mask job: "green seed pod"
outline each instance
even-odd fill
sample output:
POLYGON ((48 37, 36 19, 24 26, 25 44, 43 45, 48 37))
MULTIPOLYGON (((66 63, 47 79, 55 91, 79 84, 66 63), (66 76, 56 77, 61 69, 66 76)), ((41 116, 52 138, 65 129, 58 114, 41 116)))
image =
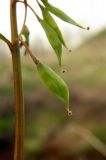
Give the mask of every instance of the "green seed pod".
POLYGON ((64 21, 71 24, 79 27, 83 29, 87 29, 87 30, 90 28, 86 27, 85 27, 79 24, 70 17, 65 13, 63 11, 52 5, 46 1, 42 1, 48 10, 49 11, 64 21))
POLYGON ((42 11, 43 17, 48 24, 57 34, 59 39, 63 45, 67 48, 65 43, 61 32, 57 24, 51 15, 46 8, 45 8, 40 5, 42 11))
POLYGON ((40 23, 44 30, 48 39, 48 41, 49 41, 57 56, 59 63, 60 67, 61 66, 61 62, 62 50, 62 44, 58 37, 57 33, 47 24, 45 20, 41 20, 40 23))
POLYGON ((51 68, 44 64, 40 63, 37 65, 37 69, 40 76, 44 83, 50 91, 62 101, 63 101, 65 105, 68 112, 69 113, 70 113, 69 106, 69 92, 68 88, 66 84, 61 77, 54 72, 51 68))

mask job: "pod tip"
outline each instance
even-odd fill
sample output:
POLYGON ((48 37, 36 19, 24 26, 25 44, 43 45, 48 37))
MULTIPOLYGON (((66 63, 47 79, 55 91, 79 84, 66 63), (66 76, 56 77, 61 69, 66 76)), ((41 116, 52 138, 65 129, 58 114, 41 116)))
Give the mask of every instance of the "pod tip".
POLYGON ((62 73, 65 73, 66 71, 66 69, 62 69, 62 73))
POLYGON ((68 52, 72 52, 71 48, 70 50, 69 48, 68 52))
POLYGON ((72 111, 68 109, 67 108, 68 116, 72 116, 72 111))
POLYGON ((67 71, 65 68, 64 69, 62 65, 61 68, 61 72, 64 73, 67 71))

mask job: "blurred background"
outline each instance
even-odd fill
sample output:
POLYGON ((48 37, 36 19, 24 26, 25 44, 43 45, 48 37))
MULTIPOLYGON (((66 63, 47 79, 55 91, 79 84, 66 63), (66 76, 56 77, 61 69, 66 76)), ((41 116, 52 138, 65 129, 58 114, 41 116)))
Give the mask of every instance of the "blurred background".
MULTIPOLYGON (((58 66, 56 57, 48 42, 43 30, 30 10, 28 10, 27 25, 30 31, 30 47, 34 54, 43 62, 49 65, 65 80, 69 87, 70 91, 70 108, 74 114, 70 117, 68 116, 63 104, 46 89, 39 77, 36 71, 36 66, 28 55, 24 56, 23 53, 24 49, 21 50, 22 58, 22 66, 23 86, 24 92, 26 120, 25 139, 25 160, 95 160, 106 160, 106 20, 105 11, 106 1, 104 0, 66 0, 62 1, 51 0, 50 2, 61 9, 78 22, 86 26, 90 26, 90 31, 82 30, 76 27, 63 22, 55 17, 56 20, 61 29, 66 43, 68 47, 73 52, 69 52, 63 47, 63 65, 66 70, 66 73, 61 73, 59 66, 58 66)), ((11 54, 6 44, 0 40, 0 160, 13 160, 14 134, 14 112, 15 114, 14 101, 13 80, 11 58, 11 54)), ((0 32, 10 39, 9 6, 10 1, 0 1, 0 32)), ((18 3, 18 7, 17 11, 18 17, 18 27, 20 31, 24 17, 24 6, 18 3)), ((41 14, 35 1, 33 0, 29 2, 35 10, 37 10, 41 16, 41 14)))

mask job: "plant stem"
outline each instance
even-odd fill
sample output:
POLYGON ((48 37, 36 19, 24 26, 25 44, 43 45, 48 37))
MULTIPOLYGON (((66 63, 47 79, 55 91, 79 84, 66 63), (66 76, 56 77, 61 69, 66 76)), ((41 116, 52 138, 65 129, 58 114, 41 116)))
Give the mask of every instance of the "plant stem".
POLYGON ((21 65, 20 54, 19 43, 17 40, 15 44, 14 42, 17 37, 18 37, 17 24, 16 9, 16 5, 15 0, 10 0, 10 12, 11 30, 11 40, 14 45, 13 46, 12 58, 13 68, 13 72, 14 86, 15 104, 15 136, 15 143, 14 156, 14 160, 21 160, 25 159, 23 157, 24 139, 24 108, 23 97, 22 82, 21 65))

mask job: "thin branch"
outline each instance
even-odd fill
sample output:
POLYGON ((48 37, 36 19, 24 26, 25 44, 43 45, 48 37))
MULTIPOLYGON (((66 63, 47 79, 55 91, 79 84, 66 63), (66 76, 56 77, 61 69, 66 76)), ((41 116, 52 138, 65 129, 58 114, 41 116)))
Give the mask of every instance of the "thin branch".
POLYGON ((27 45, 26 42, 24 42, 21 38, 19 39, 28 52, 32 59, 36 65, 39 64, 39 60, 34 56, 32 52, 27 45))
MULTIPOLYGON (((27 3, 27 7, 29 7, 31 9, 35 16, 38 20, 39 21, 41 21, 41 19, 34 10, 27 2, 26 5, 27 3)), ((24 3, 26 3, 20 0, 16 2, 24 3)))
POLYGON ((8 46, 11 51, 13 50, 13 46, 11 42, 3 35, 0 33, 0 39, 4 41, 8 46))
POLYGON ((27 15, 27 1, 25 0, 24 2, 25 8, 25 12, 24 19, 21 31, 20 30, 19 37, 20 37, 23 32, 26 21, 27 15))

